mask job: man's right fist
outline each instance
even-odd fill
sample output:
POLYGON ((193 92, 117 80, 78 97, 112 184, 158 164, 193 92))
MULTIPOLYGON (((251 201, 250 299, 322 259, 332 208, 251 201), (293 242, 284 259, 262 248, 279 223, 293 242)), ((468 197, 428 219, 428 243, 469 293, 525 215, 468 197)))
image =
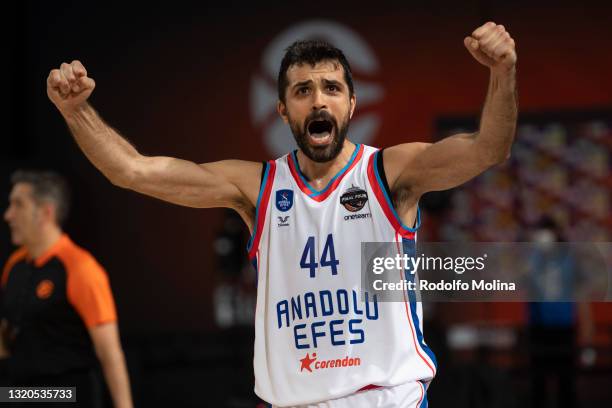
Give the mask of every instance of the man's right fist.
POLYGON ((61 64, 60 69, 55 69, 51 70, 47 79, 47 93, 49 98, 56 106, 62 114, 67 114, 79 107, 88 99, 95 87, 95 81, 87 76, 87 71, 80 61, 76 60, 69 64, 65 63, 61 64))

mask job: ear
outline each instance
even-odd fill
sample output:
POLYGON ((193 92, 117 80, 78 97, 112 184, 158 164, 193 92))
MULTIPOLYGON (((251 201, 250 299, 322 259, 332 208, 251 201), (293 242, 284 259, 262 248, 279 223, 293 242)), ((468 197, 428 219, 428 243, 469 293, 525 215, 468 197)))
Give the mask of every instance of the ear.
POLYGON ((46 222, 56 223, 57 221, 57 211, 56 206, 52 203, 47 202, 43 202, 40 206, 39 211, 40 209, 41 219, 42 219, 46 222))
POLYGON ((356 96, 353 92, 353 94, 350 98, 350 114, 349 118, 352 118, 356 105, 356 96))
POLYGON ((280 100, 277 103, 277 111, 283 120, 285 124, 289 122, 289 119, 287 113, 287 109, 285 103, 280 100))

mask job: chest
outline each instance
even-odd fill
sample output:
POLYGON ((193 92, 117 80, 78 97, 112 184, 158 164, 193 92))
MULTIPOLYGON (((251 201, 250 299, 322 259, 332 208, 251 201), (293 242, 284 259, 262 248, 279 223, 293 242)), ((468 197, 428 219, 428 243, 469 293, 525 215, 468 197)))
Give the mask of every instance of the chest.
POLYGON ((372 200, 374 198, 365 173, 358 165, 353 171, 331 181, 321 190, 315 190, 313 186, 291 174, 287 168, 280 168, 273 184, 271 194, 268 211, 270 218, 270 232, 281 236, 320 235, 333 231, 343 234, 369 229, 375 210, 372 200))
POLYGON ((66 290, 66 272, 62 264, 57 259, 53 259, 40 268, 26 262, 20 262, 13 267, 8 278, 3 294, 3 300, 6 317, 14 325, 20 325, 26 322, 41 319, 51 319, 66 308, 67 303, 66 290))

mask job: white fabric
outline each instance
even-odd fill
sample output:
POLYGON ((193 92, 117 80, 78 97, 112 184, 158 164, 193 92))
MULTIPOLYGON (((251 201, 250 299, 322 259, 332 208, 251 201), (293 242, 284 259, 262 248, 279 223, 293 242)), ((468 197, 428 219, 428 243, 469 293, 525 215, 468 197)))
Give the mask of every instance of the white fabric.
MULTIPOLYGON (((265 183, 273 183, 268 205, 257 210, 265 213, 264 225, 259 225, 261 236, 257 249, 258 289, 255 324, 256 328, 254 367, 255 371, 255 392, 262 399, 274 405, 285 406, 312 404, 350 395, 371 384, 389 387, 419 381, 429 382, 435 374, 434 364, 419 342, 412 312, 422 324, 421 307, 413 312, 406 302, 362 302, 360 296, 361 275, 360 268, 361 242, 398 242, 401 246, 401 239, 385 214, 368 179, 367 168, 370 157, 377 149, 363 145, 363 155, 353 168, 347 172, 335 190, 323 202, 318 202, 303 192, 289 170, 288 155, 276 160, 275 178, 265 183), (340 203, 340 197, 353 187, 367 191, 367 201, 360 211, 350 211, 340 203), (276 196, 278 190, 292 190, 293 196, 291 209, 280 211, 276 196), (308 265, 311 252, 317 267, 313 278, 308 267, 304 268, 301 259, 308 265), (335 276, 331 266, 320 265, 334 261, 330 250, 330 235, 337 264, 335 276), (356 214, 362 218, 346 218, 356 214), (313 245, 307 250, 309 238, 313 245)), ((279 207, 286 208, 287 201, 279 207)))
POLYGON ((426 402, 425 387, 419 382, 408 382, 394 387, 388 387, 363 391, 348 396, 335 399, 314 404, 292 407, 293 408, 420 408, 426 406, 426 402))

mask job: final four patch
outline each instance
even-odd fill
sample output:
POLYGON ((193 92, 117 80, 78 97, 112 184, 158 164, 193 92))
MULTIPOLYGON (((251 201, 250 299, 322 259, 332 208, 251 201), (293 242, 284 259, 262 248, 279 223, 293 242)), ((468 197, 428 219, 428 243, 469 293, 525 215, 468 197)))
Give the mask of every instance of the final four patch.
POLYGON ((288 211, 292 207, 293 203, 293 197, 294 195, 293 190, 285 189, 281 190, 276 190, 276 206, 279 211, 284 212, 288 211))
POLYGON ((348 210, 352 212, 356 212, 362 209, 365 205, 368 199, 367 192, 359 187, 352 186, 341 195, 340 199, 340 203, 348 210))

